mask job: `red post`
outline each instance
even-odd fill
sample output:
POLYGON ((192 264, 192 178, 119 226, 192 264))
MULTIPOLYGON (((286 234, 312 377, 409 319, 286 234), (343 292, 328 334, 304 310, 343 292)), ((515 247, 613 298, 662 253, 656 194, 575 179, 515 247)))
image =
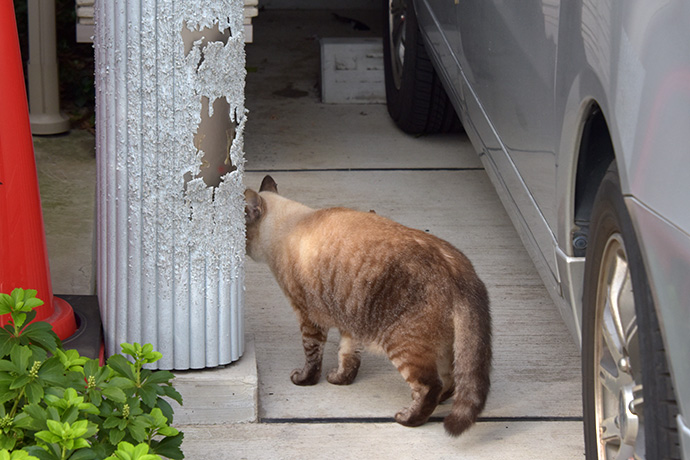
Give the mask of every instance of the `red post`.
MULTIPOLYGON (((57 335, 64 340, 76 331, 76 323, 71 306, 63 300, 53 296, 48 260, 43 220, 23 73, 13 2, 9 0, 0 0, 0 90, 3 94, 0 98, 0 292, 9 294, 14 288, 37 289, 37 297, 45 303, 37 309, 37 320, 49 321, 57 335)), ((0 326, 8 322, 8 314, 0 318, 0 326)))

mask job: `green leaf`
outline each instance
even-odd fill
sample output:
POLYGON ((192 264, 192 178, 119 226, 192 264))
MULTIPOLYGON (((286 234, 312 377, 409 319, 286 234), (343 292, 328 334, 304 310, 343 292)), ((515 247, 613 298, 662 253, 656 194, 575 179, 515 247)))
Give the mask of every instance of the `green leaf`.
POLYGON ((157 391, 157 386, 151 385, 146 384, 141 387, 138 392, 141 399, 144 404, 149 407, 154 407, 158 396, 157 391))
POLYGON ((90 423, 86 420, 78 420, 71 425, 72 432, 74 437, 81 437, 85 435, 87 433, 88 429, 88 423, 90 423))
POLYGON ((2 449, 6 449, 13 450, 16 444, 16 438, 12 436, 5 435, 4 433, 0 432, 0 448, 2 449))
POLYGON ((157 384, 170 382, 175 377, 173 373, 169 371, 165 370, 161 370, 151 373, 151 375, 146 378, 146 383, 153 383, 157 384))
POLYGON ((93 376, 97 378, 100 376, 102 368, 100 366, 98 360, 92 359, 88 359, 84 364, 84 368, 83 366, 85 376, 93 376))
POLYGON ((146 429, 148 426, 148 422, 143 418, 136 418, 126 427, 132 437, 138 442, 142 442, 147 439, 147 434, 146 429))
POLYGON ((18 372, 18 370, 15 364, 11 361, 3 359, 0 359, 0 372, 18 372))
POLYGON ((28 366, 29 360, 31 358, 32 354, 31 350, 25 346, 17 346, 12 349, 10 354, 10 358, 13 363, 15 363, 16 369, 18 372, 22 370, 26 370, 28 366))
POLYGON ((69 460, 89 460, 98 459, 98 455, 90 449, 80 449, 72 454, 69 458, 69 460))
POLYGON ((37 457, 29 455, 29 453, 24 451, 17 451, 9 452, 3 449, 0 453, 0 460, 39 460, 37 457))
POLYGON ((87 362, 88 358, 80 356, 78 351, 73 349, 65 350, 57 349, 55 353, 66 370, 78 370, 83 371, 83 365, 87 362))
POLYGON ((94 389, 89 389, 86 394, 87 400, 91 401, 91 403, 98 407, 102 409, 102 404, 103 400, 102 395, 100 390, 94 389))
POLYGON ((133 381, 135 380, 135 376, 132 368, 133 366, 124 356, 120 355, 113 355, 107 360, 107 364, 115 371, 121 375, 126 377, 133 381))
POLYGON ((157 406, 162 412, 168 421, 168 424, 172 424, 173 420, 173 416, 174 412, 172 408, 168 402, 164 399, 160 398, 158 398, 157 402, 157 406))
POLYGON ((79 417, 80 415, 78 410, 77 407, 72 406, 63 412, 61 419, 61 421, 66 422, 71 424, 75 422, 79 417))
POLYGON ((170 437, 175 436, 180 433, 179 432, 176 428, 168 426, 164 426, 158 430, 158 434, 163 436, 170 437))
POLYGON ((62 399, 69 405, 74 405, 79 403, 83 401, 83 397, 78 396, 77 391, 73 388, 67 388, 63 393, 62 399))
POLYGON ((46 408, 47 416, 48 419, 56 420, 60 420, 60 415, 58 411, 55 407, 50 406, 46 408))
MULTIPOLYGON (((10 352, 12 348, 17 342, 16 336, 14 337, 13 333, 9 331, 5 328, 0 328, 0 357, 7 356, 10 352)), ((7 325, 5 326, 11 329, 11 326, 7 325)))
MULTIPOLYGON (((82 449, 90 447, 89 443, 86 439, 80 438, 74 440, 74 449, 76 450, 78 449, 82 449)), ((75 457, 71 457, 69 458, 73 458, 75 457)))
POLYGON ((23 412, 30 416, 33 420, 37 421, 44 425, 48 417, 45 409, 38 404, 28 404, 23 407, 23 412))
POLYGON ((46 360, 48 353, 46 350, 35 345, 31 344, 28 346, 32 353, 32 357, 34 361, 40 361, 42 362, 46 360))
POLYGON ((12 315, 13 321, 14 323, 17 328, 21 328, 24 324, 26 320, 27 315, 24 313, 18 312, 20 313, 13 313, 12 315))
POLYGON ((11 385, 10 386, 10 390, 14 389, 18 389, 23 387, 27 385, 30 381, 30 378, 28 374, 24 374, 15 378, 11 385))
POLYGON ((7 384, 3 384, 1 385, 0 386, 0 404, 4 403, 13 399, 18 396, 19 392, 19 390, 10 390, 9 385, 7 384))
POLYGON ((163 395, 172 399, 181 405, 183 405, 183 399, 181 395, 174 387, 170 386, 164 386, 162 387, 161 387, 163 391, 163 395))
POLYGON ((87 431, 83 437, 86 438, 90 438, 98 434, 100 427, 96 424, 90 421, 89 420, 87 428, 87 431))
POLYGON ((55 443, 59 443, 57 442, 61 441, 61 437, 49 431, 40 431, 34 434, 35 437, 40 439, 45 442, 50 444, 55 443))
POLYGON ((104 387, 111 387, 115 386, 124 390, 136 387, 136 385, 134 381, 128 378, 124 377, 114 377, 106 384, 104 384, 104 387))
POLYGON ((115 402, 122 404, 126 402, 127 398, 123 390, 117 387, 113 386, 114 387, 107 387, 102 390, 103 396, 115 402))
POLYGON ((103 423, 103 428, 113 428, 119 425, 119 423, 121 419, 117 417, 113 416, 109 416, 103 423))
POLYGON ((94 415, 99 415, 100 411, 96 405, 89 403, 83 403, 79 405, 79 411, 94 415))
POLYGON ((167 437, 158 442, 153 441, 152 446, 153 453, 174 460, 179 460, 184 459, 184 455, 181 449, 181 446, 184 436, 182 432, 177 435, 172 437, 167 437))
POLYGON ((104 418, 114 414, 115 412, 115 408, 113 403, 107 400, 103 399, 102 398, 102 402, 100 406, 101 416, 101 418, 104 418))
POLYGON ((23 302, 24 297, 25 293, 24 294, 24 289, 20 288, 16 288, 10 293, 12 305, 16 307, 18 303, 23 302))
POLYGON ((45 428, 45 419, 37 419, 31 416, 26 412, 21 412, 15 417, 14 422, 14 427, 34 431, 39 431, 45 428))
POLYGON ((122 353, 135 357, 138 353, 137 347, 135 345, 127 343, 123 343, 119 346, 121 346, 122 353))
MULTIPOLYGON (((99 444, 93 444, 91 450, 94 454, 96 459, 104 459, 110 455, 114 450, 114 446, 104 440, 100 440, 103 441, 99 444)), ((105 434, 101 437, 106 438, 108 437, 105 434)))
POLYGON ((23 449, 31 455, 34 456, 40 460, 52 460, 59 459, 59 457, 56 457, 47 451, 37 445, 31 445, 33 446, 28 446, 23 449))
POLYGON ((28 446, 23 449, 29 453, 29 454, 34 456, 40 460, 53 460, 60 459, 60 457, 55 455, 47 451, 36 445, 32 446, 28 446))
POLYGON ((56 420, 50 420, 50 419, 46 421, 48 429, 51 433, 61 436, 64 435, 66 427, 60 422, 56 420))
POLYGON ((127 442, 122 442, 118 444, 118 449, 113 454, 113 455, 104 460, 160 460, 160 456, 149 453, 149 447, 146 443, 141 443, 135 446, 127 442))
POLYGON ((49 323, 41 321, 36 321, 26 326, 26 327, 22 332, 22 337, 27 339, 34 343, 38 344, 52 352, 56 351, 59 339, 54 332, 51 325, 49 323))
POLYGON ((73 449, 82 449, 90 447, 90 445, 85 439, 81 438, 77 439, 75 439, 75 441, 73 449))
POLYGON ((157 351, 154 351, 147 353, 145 357, 145 362, 148 363, 153 363, 161 359, 163 355, 159 352, 157 351))
POLYGON ((45 361, 41 366, 38 373, 40 378, 51 384, 62 386, 66 383, 64 369, 60 361, 54 357, 45 361))
POLYGON ((39 383, 35 382, 29 382, 25 388, 25 392, 28 403, 39 403, 44 396, 44 392, 43 388, 39 383))
POLYGON ((31 298, 26 298, 24 302, 24 306, 29 308, 34 309, 44 304, 44 302, 37 298, 33 297, 31 298))
POLYGON ((155 427, 162 427, 167 425, 168 421, 166 417, 163 414, 160 408, 153 408, 149 414, 150 419, 155 427))
POLYGON ((35 318, 37 314, 37 311, 35 310, 29 310, 22 313, 26 315, 25 322, 24 324, 28 324, 27 325, 32 322, 35 318))
POLYGON ((126 433, 123 431, 119 429, 111 429, 109 433, 110 441, 113 445, 117 445, 120 441, 121 442, 124 437, 126 433))
POLYGON ((6 314, 11 312, 13 308, 14 304, 13 300, 9 295, 4 293, 0 293, 0 314, 6 314))

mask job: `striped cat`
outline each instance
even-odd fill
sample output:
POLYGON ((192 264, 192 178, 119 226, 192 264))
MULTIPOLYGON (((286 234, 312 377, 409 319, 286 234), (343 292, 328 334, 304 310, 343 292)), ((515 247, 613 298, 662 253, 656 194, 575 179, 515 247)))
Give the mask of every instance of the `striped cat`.
POLYGON ((267 263, 298 316, 306 359, 305 367, 292 371, 291 380, 296 385, 314 385, 320 380, 323 350, 329 328, 337 327, 341 335, 338 366, 326 375, 331 384, 344 385, 353 383, 360 365, 360 351, 366 346, 385 353, 412 388, 412 404, 395 414, 395 421, 406 426, 419 426, 427 421, 439 402, 454 396, 451 412, 443 422, 448 433, 457 436, 473 424, 484 407, 490 386, 491 350, 491 323, 487 290, 468 259, 449 243, 422 231, 411 229, 371 212, 360 212, 345 208, 313 209, 278 195, 276 182, 266 175, 258 193, 248 188, 245 193, 246 204, 247 254, 256 261, 267 263))

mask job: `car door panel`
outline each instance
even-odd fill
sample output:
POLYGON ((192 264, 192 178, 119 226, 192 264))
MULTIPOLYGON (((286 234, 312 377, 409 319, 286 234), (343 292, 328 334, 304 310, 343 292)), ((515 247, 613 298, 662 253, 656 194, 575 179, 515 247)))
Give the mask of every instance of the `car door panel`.
POLYGON ((556 221, 555 196, 555 180, 554 95, 554 78, 558 24, 558 0, 515 2, 499 0, 485 1, 463 0, 458 3, 459 40, 456 45, 456 51, 467 83, 481 108, 481 114, 487 121, 499 144, 487 146, 512 198, 531 234, 554 278, 557 276, 554 252, 555 240, 553 233, 556 221), (531 136, 524 136, 523 132, 531 132, 531 136))

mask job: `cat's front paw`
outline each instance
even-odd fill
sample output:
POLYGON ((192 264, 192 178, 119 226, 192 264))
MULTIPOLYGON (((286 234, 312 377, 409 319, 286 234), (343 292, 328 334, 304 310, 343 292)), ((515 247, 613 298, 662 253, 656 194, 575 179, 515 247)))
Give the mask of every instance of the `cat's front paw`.
POLYGON ((292 372, 290 377, 293 384, 301 386, 307 386, 314 385, 318 382, 320 378, 321 372, 320 368, 308 368, 306 367, 302 369, 294 369, 292 372))

